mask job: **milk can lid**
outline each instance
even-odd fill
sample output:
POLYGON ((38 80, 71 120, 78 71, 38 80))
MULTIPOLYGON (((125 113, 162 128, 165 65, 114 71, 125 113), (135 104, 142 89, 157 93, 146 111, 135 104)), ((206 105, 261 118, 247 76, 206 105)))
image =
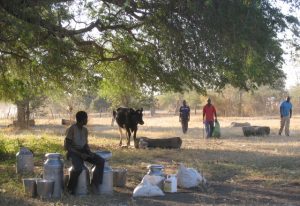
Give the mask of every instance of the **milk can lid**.
POLYGON ((59 153, 49 153, 45 154, 45 157, 49 159, 57 159, 61 158, 61 154, 59 153))
POLYGON ((164 166, 162 165, 155 164, 151 164, 146 167, 149 169, 164 169, 164 166))
POLYGON ((112 152, 108 151, 96 151, 96 154, 106 160, 109 160, 112 156, 112 152))
POLYGON ((20 151, 16 154, 28 155, 32 155, 32 153, 28 148, 24 147, 20 147, 20 151))

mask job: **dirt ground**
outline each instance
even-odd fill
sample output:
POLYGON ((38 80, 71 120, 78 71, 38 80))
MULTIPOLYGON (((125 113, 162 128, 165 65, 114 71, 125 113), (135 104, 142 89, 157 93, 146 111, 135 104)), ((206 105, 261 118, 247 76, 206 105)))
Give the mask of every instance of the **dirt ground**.
MULTIPOLYGON (((119 206, 136 205, 157 206, 173 205, 300 205, 300 117, 296 116, 291 120, 291 136, 278 136, 279 118, 275 117, 235 118, 220 118, 222 137, 218 139, 203 139, 203 127, 200 116, 193 114, 187 135, 182 134, 177 116, 167 116, 153 117, 145 116, 145 125, 139 127, 138 136, 144 136, 152 138, 174 137, 179 136, 183 141, 182 150, 148 150, 144 152, 153 158, 152 162, 164 164, 171 167, 174 161, 185 161, 188 165, 201 170, 208 181, 208 185, 190 189, 179 189, 177 193, 166 193, 164 197, 132 198, 132 192, 141 178, 148 171, 139 168, 144 163, 141 159, 144 151, 137 152, 137 165, 128 165, 128 180, 125 188, 114 188, 113 196, 95 195, 89 195, 85 197, 75 197, 66 195, 60 200, 51 200, 43 201, 38 199, 15 197, 0 191, 0 205, 114 205, 119 206), (262 137, 244 137, 241 128, 230 128, 230 122, 248 122, 252 125, 267 126, 271 127, 271 135, 262 137)), ((90 119, 88 126, 91 138, 96 138, 114 139, 113 145, 118 142, 118 133, 116 125, 112 127, 110 117, 95 117, 90 119)), ((40 120, 34 129, 34 133, 52 132, 63 137, 65 127, 60 125, 59 120, 40 120)), ((112 166, 127 165, 116 160, 112 159, 112 166)), ((135 149, 129 148, 128 153, 134 153, 135 149)))

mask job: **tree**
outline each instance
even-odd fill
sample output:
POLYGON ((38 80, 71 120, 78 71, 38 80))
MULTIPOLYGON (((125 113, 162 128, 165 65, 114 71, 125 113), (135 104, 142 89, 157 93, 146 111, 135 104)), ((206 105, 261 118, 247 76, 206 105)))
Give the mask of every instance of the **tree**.
POLYGON ((149 103, 151 96, 151 91, 147 88, 143 88, 143 85, 138 82, 136 77, 133 72, 129 69, 121 62, 115 62, 103 67, 98 68, 99 71, 104 77, 100 84, 99 92, 100 96, 106 99, 111 104, 114 109, 121 106, 128 107, 134 107, 136 108, 142 106, 150 106, 149 103))
MULTIPOLYGON (((34 0, 0 0, 0 7, 0 52, 1 56, 7 56, 36 63, 43 66, 43 70, 56 81, 64 82, 69 79, 67 74, 92 70, 104 62, 119 61, 128 65, 139 81, 156 87, 160 89, 180 91, 185 88, 194 89, 204 94, 208 88, 221 89, 227 84, 247 90, 263 84, 271 84, 284 75, 281 69, 283 51, 280 47, 280 40, 276 33, 290 28, 295 35, 299 34, 299 22, 294 16, 282 14, 280 10, 272 5, 270 0, 249 0, 245 1, 211 0, 186 1, 178 0, 159 0, 151 1, 141 0, 108 0, 96 1, 79 0, 75 1, 57 0, 38 1, 34 0)), ((280 0, 298 8, 297 0, 280 0)))
MULTIPOLYGON (((42 65, 35 61, 30 61, 27 59, 21 59, 8 55, 2 55, 0 59, 0 66, 1 70, 0 81, 0 95, 2 99, 13 102, 17 105, 17 125, 23 128, 28 126, 28 122, 31 112, 39 107, 46 98, 48 96, 58 96, 67 93, 72 96, 77 93, 81 92, 81 94, 87 93, 95 84, 89 77, 92 75, 83 72, 79 73, 74 72, 74 73, 69 72, 60 77, 55 75, 51 76, 46 70, 47 65, 42 65), (81 88, 77 86, 81 84, 81 88)), ((98 80, 95 76, 92 80, 98 80)), ((62 71, 65 68, 61 66, 62 71)), ((57 72, 61 74, 61 71, 60 71, 57 72)), ((62 100, 67 98, 61 98, 62 100)))
POLYGON ((222 116, 243 116, 266 115, 270 115, 277 114, 278 110, 278 104, 286 94, 286 92, 283 87, 274 89, 268 86, 260 86, 257 90, 249 92, 243 91, 240 90, 231 86, 227 86, 221 93, 209 92, 209 96, 212 98, 213 104, 215 104, 219 114, 222 116))
POLYGON ((194 109, 194 113, 197 114, 197 109, 199 106, 201 102, 201 96, 195 91, 191 91, 187 93, 184 96, 184 97, 187 101, 188 105, 190 105, 191 109, 193 108, 194 109))
POLYGON ((70 120, 74 120, 75 112, 79 110, 87 110, 92 109, 93 102, 97 97, 98 81, 102 78, 98 76, 94 76, 95 74, 91 74, 88 72, 80 72, 82 73, 67 74, 66 77, 68 77, 63 83, 65 85, 57 85, 56 81, 52 82, 56 88, 52 89, 56 92, 47 94, 51 97, 52 102, 56 103, 60 108, 63 112, 67 112, 70 120))
POLYGON ((3 69, 0 78, 1 83, 0 86, 0 96, 5 100, 13 102, 17 105, 17 125, 24 128, 28 126, 31 111, 35 110, 42 105, 41 102, 46 98, 45 93, 46 87, 46 82, 40 81, 39 76, 32 72, 38 68, 33 64, 29 64, 28 62, 18 61, 16 59, 8 58, 2 58, 0 61, 0 68, 3 69), (4 69, 6 64, 9 64, 9 70, 4 69))

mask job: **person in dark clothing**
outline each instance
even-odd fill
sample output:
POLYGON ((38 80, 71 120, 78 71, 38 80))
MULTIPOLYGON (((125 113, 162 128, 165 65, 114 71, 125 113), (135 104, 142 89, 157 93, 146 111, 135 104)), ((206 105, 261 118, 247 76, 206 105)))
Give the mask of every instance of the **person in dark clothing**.
POLYGON ((188 128, 188 123, 190 119, 190 110, 189 105, 188 107, 185 100, 183 100, 183 105, 180 107, 179 112, 179 121, 180 121, 182 126, 182 130, 184 134, 187 132, 188 128))
POLYGON ((78 111, 76 115, 76 123, 71 126, 67 131, 67 134, 65 140, 65 148, 67 151, 67 159, 71 159, 72 163, 73 169, 70 174, 70 178, 67 187, 68 192, 71 194, 75 194, 75 189, 77 185, 79 175, 80 175, 84 167, 84 161, 87 161, 95 166, 95 171, 94 171, 91 183, 95 187, 102 183, 104 166, 105 160, 91 151, 88 145, 88 131, 85 126, 88 120, 88 116, 86 112, 82 111, 78 111))

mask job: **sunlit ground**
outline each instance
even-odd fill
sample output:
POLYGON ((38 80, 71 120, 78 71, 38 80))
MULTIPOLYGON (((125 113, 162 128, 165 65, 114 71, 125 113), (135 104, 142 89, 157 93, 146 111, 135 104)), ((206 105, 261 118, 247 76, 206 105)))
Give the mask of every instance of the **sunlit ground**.
MULTIPOLYGON (((139 126, 138 137, 160 138, 180 136, 183 141, 182 150, 166 150, 162 149, 138 150, 133 148, 125 149, 118 148, 119 138, 117 125, 111 126, 111 117, 107 116, 100 118, 96 115, 91 115, 89 119, 88 128, 90 132, 90 142, 93 150, 106 149, 112 151, 113 157, 110 163, 112 167, 124 167, 128 169, 127 188, 115 188, 114 196, 110 198, 92 195, 85 198, 72 198, 65 196, 58 203, 62 205, 187 205, 235 204, 240 205, 297 205, 300 201, 300 117, 296 116, 291 119, 291 133, 289 137, 278 135, 279 123, 279 117, 219 118, 222 135, 220 139, 204 139, 202 117, 198 115, 192 115, 187 134, 183 135, 177 116, 169 115, 163 115, 156 117, 144 116, 145 125, 139 126), (164 197, 158 198, 140 198, 133 200, 131 196, 133 190, 147 172, 147 164, 164 164, 166 173, 176 173, 179 161, 187 166, 195 168, 207 178, 209 185, 205 190, 202 187, 190 190, 181 190, 175 194, 168 194, 164 197), (261 126, 269 126, 271 130, 271 135, 260 137, 255 136, 244 137, 241 128, 231 128, 231 122, 248 122, 252 125, 261 126)), ((2 130, 2 138, 11 140, 18 138, 30 146, 39 149, 34 141, 40 142, 42 148, 37 153, 42 157, 43 151, 54 152, 54 148, 61 148, 66 127, 60 124, 61 119, 41 119, 36 121, 37 125, 28 131, 22 131, 7 127, 9 120, 1 120, 2 130), (45 142, 54 143, 51 147, 43 146, 45 142)), ((29 205, 52 205, 53 201, 42 202, 38 199, 24 199, 21 183, 16 178, 13 182, 7 177, 15 178, 14 167, 13 163, 6 163, 0 167, 10 172, 8 176, 3 175, 0 186, 7 191, 0 195, 0 205, 9 205, 13 201, 29 205), (6 204, 1 204, 1 195, 3 200, 6 204), (19 189, 13 190, 14 186, 19 189)), ((36 164, 36 170, 40 172, 42 168, 43 159, 37 159, 36 164)))

